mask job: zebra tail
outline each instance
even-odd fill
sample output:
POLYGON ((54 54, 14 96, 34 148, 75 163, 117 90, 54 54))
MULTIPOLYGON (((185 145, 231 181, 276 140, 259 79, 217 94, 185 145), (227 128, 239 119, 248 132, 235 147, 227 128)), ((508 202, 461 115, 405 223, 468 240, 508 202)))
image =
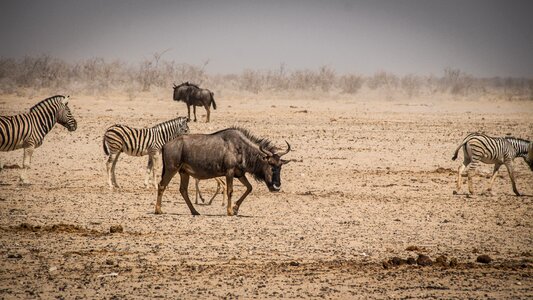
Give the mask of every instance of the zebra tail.
POLYGON ((455 149, 454 156, 452 158, 453 162, 454 161, 457 159, 459 150, 466 144, 466 141, 464 141, 464 142, 460 144, 456 150, 455 149))
POLYGON ((216 103, 214 99, 214 94, 213 92, 209 93, 211 94, 211 103, 214 109, 216 110, 217 108, 216 103))
POLYGON ((109 155, 109 151, 106 145, 105 140, 105 136, 102 141, 104 153, 107 155, 109 155))

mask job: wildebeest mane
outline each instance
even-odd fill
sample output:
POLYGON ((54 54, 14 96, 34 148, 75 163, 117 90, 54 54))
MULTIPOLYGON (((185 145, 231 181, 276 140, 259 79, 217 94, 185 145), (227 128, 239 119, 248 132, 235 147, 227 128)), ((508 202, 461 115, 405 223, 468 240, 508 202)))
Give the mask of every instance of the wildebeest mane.
MULTIPOLYGON (((251 173, 255 180, 261 182, 265 181, 262 165, 263 166, 265 162, 262 156, 258 154, 258 152, 252 150, 252 147, 243 147, 244 162, 245 166, 247 172, 251 173)), ((273 145, 271 141, 265 138, 260 138, 255 136, 248 130, 244 128, 235 126, 213 133, 213 135, 227 131, 232 130, 236 130, 243 134, 248 140, 257 146, 274 154, 278 149, 273 145)))

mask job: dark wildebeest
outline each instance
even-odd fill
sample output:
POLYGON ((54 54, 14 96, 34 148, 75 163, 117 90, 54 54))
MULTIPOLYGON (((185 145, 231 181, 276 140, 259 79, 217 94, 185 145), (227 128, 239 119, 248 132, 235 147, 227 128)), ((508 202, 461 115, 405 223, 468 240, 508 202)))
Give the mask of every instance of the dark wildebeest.
POLYGON ((189 176, 202 180, 223 176, 226 176, 227 215, 236 215, 242 202, 253 189, 245 174, 250 173, 256 180, 265 182, 271 192, 279 191, 281 187, 281 166, 289 162, 280 158, 292 149, 287 141, 287 150, 281 153, 277 153, 277 149, 269 140, 255 137, 245 129, 239 128, 230 128, 210 134, 203 134, 183 135, 169 142, 163 146, 162 154, 163 166, 162 177, 158 187, 158 192, 155 213, 161 214, 161 202, 164 191, 175 174, 179 171, 181 180, 180 185, 180 192, 193 215, 199 215, 190 201, 188 193, 189 176), (247 189, 232 208, 233 180, 235 176, 247 189))
POLYGON ((203 89, 196 85, 188 82, 185 82, 179 85, 174 85, 173 100, 178 101, 182 101, 186 103, 188 111, 188 117, 190 121, 190 106, 193 105, 194 118, 194 122, 198 121, 197 120, 196 113, 196 106, 203 106, 206 110, 207 113, 206 122, 210 122, 210 108, 211 104, 216 111, 216 104, 214 99, 214 95, 211 91, 207 89, 203 89))

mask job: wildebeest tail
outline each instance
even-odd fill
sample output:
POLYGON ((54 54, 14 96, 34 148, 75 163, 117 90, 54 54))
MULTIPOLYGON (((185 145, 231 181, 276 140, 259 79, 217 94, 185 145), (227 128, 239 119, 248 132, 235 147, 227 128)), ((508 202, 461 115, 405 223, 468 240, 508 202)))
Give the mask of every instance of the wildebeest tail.
POLYGON ((210 92, 211 98, 211 103, 212 105, 215 110, 217 109, 215 100, 214 99, 214 93, 212 92, 210 92))

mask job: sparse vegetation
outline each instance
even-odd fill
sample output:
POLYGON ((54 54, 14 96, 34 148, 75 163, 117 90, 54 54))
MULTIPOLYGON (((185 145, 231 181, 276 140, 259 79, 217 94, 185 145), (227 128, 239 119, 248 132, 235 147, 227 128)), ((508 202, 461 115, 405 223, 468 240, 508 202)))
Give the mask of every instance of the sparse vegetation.
POLYGON ((169 90, 173 83, 188 81, 207 86, 216 92, 227 90, 257 94, 272 92, 291 95, 299 91, 316 92, 320 95, 331 94, 343 94, 354 95, 364 91, 385 93, 387 98, 393 98, 397 95, 404 95, 409 98, 429 96, 440 94, 456 97, 489 96, 494 99, 519 100, 533 100, 533 78, 476 78, 456 68, 445 68, 441 76, 424 76, 412 74, 399 76, 382 70, 368 77, 354 73, 338 75, 330 66, 322 66, 315 70, 308 69, 290 70, 283 63, 275 70, 257 70, 247 69, 239 74, 207 74, 208 60, 200 66, 180 63, 163 58, 166 51, 158 52, 136 64, 129 64, 118 60, 109 61, 102 58, 92 58, 79 62, 71 63, 46 55, 16 59, 10 58, 0 58, 0 93, 31 96, 44 90, 50 93, 73 93, 95 95, 104 95, 115 92, 126 94, 129 99, 135 99, 139 93, 154 92, 163 93, 169 90))

